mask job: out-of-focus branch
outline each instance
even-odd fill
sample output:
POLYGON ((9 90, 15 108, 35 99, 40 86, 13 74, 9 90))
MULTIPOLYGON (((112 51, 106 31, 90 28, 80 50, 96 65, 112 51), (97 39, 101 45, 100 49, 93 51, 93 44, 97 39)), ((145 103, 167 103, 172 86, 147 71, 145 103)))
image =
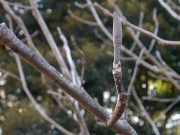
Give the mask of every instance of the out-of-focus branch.
POLYGON ((142 112, 143 112, 146 119, 150 124, 152 127, 152 128, 156 135, 160 135, 159 131, 157 127, 146 111, 141 101, 137 95, 134 87, 132 87, 132 94, 137 102, 142 112))
POLYGON ((171 110, 172 107, 177 104, 180 100, 180 95, 178 98, 175 99, 177 100, 173 100, 175 101, 171 103, 165 110, 161 112, 159 116, 154 119, 154 122, 156 122, 161 119, 161 116, 165 114, 170 110, 171 110))
POLYGON ((74 5, 80 8, 86 8, 90 6, 86 3, 87 4, 81 4, 76 1, 75 0, 74 5))
MULTIPOLYGON (((31 50, 18 39, 7 27, 4 23, 0 23, 0 44, 1 44, 9 48, 22 57, 27 61, 39 71, 45 75, 53 82, 71 96, 79 102, 85 108, 103 122, 106 123, 106 122, 110 116, 110 114, 102 107, 95 101, 85 92, 77 88, 73 83, 69 81, 60 73, 46 61, 34 52, 31 50)), ((120 120, 116 122, 116 124, 111 127, 110 128, 119 134, 133 135, 137 135, 136 131, 132 128, 126 120, 120 120)))
POLYGON ((4 73, 2 77, 0 77, 0 81, 3 80, 5 80, 8 76, 9 75, 7 71, 5 74, 4 73))
POLYGON ((92 0, 86 0, 89 5, 89 7, 96 21, 101 29, 107 36, 110 40, 113 40, 112 34, 106 29, 98 15, 91 1, 92 0))
MULTIPOLYGON (((8 17, 9 19, 11 15, 11 18, 13 18, 21 29, 23 30, 25 37, 27 41, 28 46, 33 50, 40 56, 43 57, 41 54, 36 48, 33 42, 32 41, 31 37, 22 19, 14 13, 14 12, 10 7, 6 1, 2 0, 0 2, 2 5, 4 9, 5 11, 6 9, 6 11, 10 16, 8 17)), ((10 19, 9 21, 11 21, 10 19)))
POLYGON ((69 8, 67 11, 71 17, 80 22, 91 26, 100 26, 95 22, 91 22, 83 19, 73 14, 71 10, 69 8))
POLYGON ((18 3, 6 2, 11 6, 19 6, 17 7, 22 8, 26 10, 33 9, 29 6, 25 6, 18 3))
POLYGON ((109 119, 106 124, 109 127, 113 126, 116 122, 121 116, 124 112, 125 111, 127 102, 129 98, 129 94, 127 94, 127 93, 124 89, 122 81, 122 75, 120 59, 120 49, 122 42, 122 28, 120 19, 117 14, 118 13, 114 13, 113 30, 113 36, 114 52, 114 56, 113 69, 112 71, 116 87, 116 89, 118 93, 118 98, 115 109, 113 114, 109 119))
POLYGON ((18 76, 10 72, 0 68, 0 72, 1 72, 8 75, 8 76, 12 76, 11 77, 16 79, 17 80, 21 82, 21 78, 18 76))
POLYGON ((76 67, 74 62, 71 56, 71 51, 68 45, 68 42, 66 38, 62 32, 60 28, 61 27, 57 27, 57 30, 60 38, 63 42, 63 48, 66 54, 66 57, 70 66, 71 79, 73 83, 77 86, 78 86, 78 81, 77 83, 78 77, 76 67))
POLYGON ((55 55, 55 57, 57 60, 58 64, 59 64, 63 74, 70 80, 71 80, 71 78, 70 74, 68 70, 68 68, 58 48, 48 28, 41 14, 37 8, 36 4, 34 0, 29 0, 31 5, 33 14, 42 30, 47 41, 52 50, 54 55, 55 55))
POLYGON ((180 21, 180 15, 179 15, 170 8, 169 5, 168 5, 163 1, 165 0, 158 0, 161 5, 168 11, 171 16, 180 21))
MULTIPOLYGON (((177 98, 170 98, 163 99, 159 98, 155 98, 143 96, 142 99, 143 100, 151 101, 162 102, 172 102, 176 100, 177 98)), ((180 96, 179 95, 178 99, 180 100, 180 96)))
MULTIPOLYGON (((140 15, 138 27, 142 27, 143 19, 144 17, 144 13, 142 12, 140 12, 140 15)), ((134 41, 130 49, 132 52, 135 48, 137 43, 134 41)), ((139 31, 136 32, 136 37, 139 38, 141 32, 139 31)))
MULTIPOLYGON (((120 56, 120 60, 127 61, 134 61, 135 59, 131 57, 124 57, 120 56)), ((111 56, 114 56, 114 53, 110 51, 106 51, 107 54, 111 56)))
POLYGON ((136 76, 138 72, 138 67, 140 63, 140 61, 142 57, 145 50, 145 48, 143 48, 140 53, 139 56, 138 60, 136 62, 135 68, 134 69, 133 76, 132 76, 130 84, 129 84, 127 93, 130 95, 132 88, 136 78, 136 76))
MULTIPOLYGON (((37 29, 35 32, 30 35, 31 38, 35 37, 39 32, 37 29)), ((20 40, 23 42, 26 42, 27 40, 28 39, 24 38, 20 40)))
MULTIPOLYGON (((153 11, 153 19, 155 24, 154 35, 157 35, 159 27, 159 24, 157 18, 157 11, 156 7, 153 11)), ((148 50, 150 53, 153 48, 155 43, 155 39, 152 39, 148 50)))
POLYGON ((13 26, 11 16, 10 18, 9 14, 7 14, 5 15, 8 20, 9 24, 9 28, 12 32, 13 30, 13 26))
MULTIPOLYGON (((62 32, 60 28, 61 27, 57 27, 58 33, 60 37, 60 38, 63 42, 63 49, 65 50, 67 59, 70 66, 71 77, 72 79, 73 84, 74 84, 78 87, 82 86, 81 85, 80 83, 78 74, 76 68, 75 64, 71 56, 71 51, 68 45, 67 39, 66 38, 62 32)), ((89 130, 88 132, 87 126, 84 119, 81 115, 79 110, 79 106, 78 102, 73 100, 70 97, 70 100, 72 104, 72 106, 78 119, 78 122, 81 128, 83 133, 85 134, 83 135, 89 135, 89 130)))
POLYGON ((23 71, 20 60, 19 56, 16 54, 14 54, 15 56, 16 61, 18 68, 20 76, 22 82, 22 86, 26 94, 35 108, 44 119, 55 126, 58 130, 67 135, 74 135, 74 134, 70 132, 63 127, 57 123, 47 115, 43 109, 41 109, 41 108, 37 103, 34 98, 31 94, 27 86, 23 71))
POLYGON ((59 106, 63 111, 67 113, 68 109, 62 104, 60 100, 62 99, 66 99, 67 101, 67 98, 63 96, 59 93, 55 92, 51 90, 48 90, 47 93, 51 95, 53 95, 51 96, 55 99, 59 106))
POLYGON ((86 62, 84 54, 82 50, 80 50, 76 43, 74 36, 73 35, 69 38, 71 38, 71 41, 74 48, 78 53, 80 55, 81 59, 82 66, 81 73, 81 87, 84 83, 84 74, 86 62))

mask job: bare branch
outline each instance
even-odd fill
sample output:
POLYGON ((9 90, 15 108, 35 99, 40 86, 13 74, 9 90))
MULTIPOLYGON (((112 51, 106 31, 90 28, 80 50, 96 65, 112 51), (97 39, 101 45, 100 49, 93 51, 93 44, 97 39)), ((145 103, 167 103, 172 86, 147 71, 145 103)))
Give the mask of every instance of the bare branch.
POLYGON ((116 89, 118 93, 118 98, 115 109, 113 114, 109 120, 108 120, 106 125, 109 127, 113 126, 116 122, 121 116, 124 112, 126 108, 126 104, 129 98, 129 94, 127 94, 123 87, 122 79, 122 75, 120 59, 120 47, 122 43, 122 28, 120 20, 117 14, 118 13, 114 13, 113 30, 113 34, 114 52, 114 58, 113 67, 113 71, 112 71, 116 87, 116 89))
POLYGON ((70 9, 67 10, 67 11, 71 17, 80 22, 91 26, 100 26, 95 22, 91 22, 83 19, 79 17, 74 15, 70 9))
POLYGON ((67 65, 66 65, 62 56, 52 36, 43 18, 41 14, 37 8, 36 4, 34 0, 29 0, 31 5, 33 14, 39 24, 39 27, 40 25, 42 32, 43 30, 44 36, 45 36, 48 43, 51 48, 51 51, 52 49, 54 56, 55 54, 55 58, 57 59, 58 64, 59 64, 63 74, 70 80, 71 80, 70 73, 69 73, 67 65))
POLYGON ((79 3, 76 1, 75 0, 74 5, 80 8, 86 8, 90 6, 87 4, 87 3, 83 5, 79 3))
POLYGON ((14 78, 19 81, 21 82, 21 78, 15 74, 14 74, 10 72, 0 68, 0 72, 4 73, 4 74, 8 73, 7 74, 13 78, 14 78))
POLYGON ((180 21, 180 16, 171 9, 163 0, 158 0, 161 5, 168 11, 171 16, 180 21))
MULTIPOLYGON (((139 27, 143 27, 142 26, 144 15, 144 13, 142 12, 140 12, 139 24, 138 25, 139 27)), ((134 50, 136 46, 136 42, 134 41, 132 45, 130 50, 133 51, 134 50)), ((141 32, 139 31, 136 32, 136 37, 139 38, 141 32)))
POLYGON ((1 78, 0 76, 0 81, 3 80, 4 80, 8 77, 9 73, 7 71, 1 78))
POLYGON ((137 95, 134 87, 132 87, 132 94, 136 100, 142 112, 143 112, 146 119, 150 124, 152 126, 153 130, 154 131, 156 135, 160 135, 160 134, 157 127, 148 114, 145 109, 141 101, 137 95))
POLYGON ((8 20, 9 24, 9 28, 12 32, 13 30, 12 18, 8 15, 10 14, 7 14, 5 15, 8 20))
POLYGON ((41 108, 37 103, 34 98, 31 94, 27 86, 23 71, 20 60, 19 56, 16 54, 15 53, 15 57, 17 64, 18 68, 21 80, 22 80, 22 86, 26 94, 35 108, 44 119, 55 126, 58 130, 67 135, 74 135, 74 134, 70 132, 57 123, 45 113, 45 110, 44 112, 42 108, 41 110, 41 108))
POLYGON ((26 10, 33 9, 29 6, 25 6, 18 3, 6 2, 11 6, 19 6, 17 7, 22 8, 26 10))
POLYGON ((161 116, 165 114, 170 110, 171 110, 172 107, 178 103, 179 103, 180 99, 180 95, 177 99, 176 97, 176 101, 175 99, 174 102, 171 103, 165 110, 161 112, 159 116, 154 119, 154 122, 156 122, 161 119, 161 116))
POLYGON ((113 38, 111 33, 106 29, 98 15, 91 1, 92 0, 86 0, 89 5, 89 7, 96 21, 101 29, 107 36, 111 41, 113 38))
MULTIPOLYGON (((103 122, 106 123, 106 122, 110 116, 110 114, 106 112, 104 108, 102 107, 96 102, 85 92, 79 89, 71 82, 70 82, 60 73, 53 67, 49 64, 42 58, 32 51, 18 39, 17 38, 7 27, 3 22, 1 25, 0 23, 0 44, 6 46, 15 52, 22 57, 27 61, 39 71, 45 75, 53 82, 71 96, 79 102, 85 108, 90 112, 93 114, 103 122)), ((124 120, 120 120, 116 122, 116 124, 111 127, 110 128, 116 132, 116 133, 130 135, 137 135, 137 134, 133 128, 124 120)))
MULTIPOLYGON (((32 38, 35 37, 37 34, 38 36, 39 31, 37 30, 29 36, 32 38)), ((25 38, 20 40, 23 42, 26 42, 28 40, 25 38)))
POLYGON ((73 46, 80 56, 81 58, 82 63, 81 61, 82 64, 81 75, 81 87, 84 83, 84 73, 86 62, 84 54, 82 50, 80 50, 76 43, 74 36, 73 35, 69 38, 71 38, 71 41, 73 46))
POLYGON ((129 84, 127 93, 130 95, 133 85, 135 81, 136 76, 138 72, 138 65, 139 67, 140 60, 142 57, 145 50, 145 48, 143 48, 140 53, 139 56, 138 60, 136 62, 135 68, 134 69, 133 76, 132 76, 130 84, 129 84))
MULTIPOLYGON (((76 68, 75 64, 71 56, 71 51, 68 45, 67 39, 66 38, 62 32, 60 28, 61 27, 57 27, 58 33, 60 37, 60 38, 63 42, 63 49, 65 50, 67 59, 70 66, 71 77, 72 79, 73 84, 74 84, 78 87, 82 86, 81 85, 79 82, 79 78, 76 68)), ((73 109, 74 109, 75 113, 78 118, 78 121, 81 128, 85 135, 89 135, 89 132, 86 125, 85 121, 80 114, 79 109, 79 105, 77 101, 71 100, 73 109)))
MULTIPOLYGON (((143 100, 151 101, 162 102, 172 102, 176 100, 177 98, 170 98, 163 99, 159 98, 155 98, 143 96, 142 99, 143 100)), ((178 99, 180 100, 180 96, 179 95, 178 99)))
MULTIPOLYGON (((157 18, 157 11, 156 7, 153 11, 153 19, 155 23, 154 35, 157 35, 159 27, 159 24, 157 18)), ((150 53, 153 48, 155 43, 155 39, 152 39, 151 43, 148 50, 150 53)))

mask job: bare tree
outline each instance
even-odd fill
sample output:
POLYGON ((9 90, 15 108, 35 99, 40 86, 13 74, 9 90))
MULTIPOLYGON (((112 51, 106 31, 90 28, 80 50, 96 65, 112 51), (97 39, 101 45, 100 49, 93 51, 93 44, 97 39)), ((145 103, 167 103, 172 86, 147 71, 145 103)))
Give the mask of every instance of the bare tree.
MULTIPOLYGON (((41 14, 36 5, 40 1, 29 0, 31 6, 26 6, 15 3, 11 3, 4 0, 0 0, 0 2, 4 9, 7 13, 6 17, 9 23, 9 29, 4 22, 0 24, 0 43, 15 52, 14 55, 17 65, 19 73, 19 76, 12 73, 4 69, 0 69, 3 75, 0 80, 3 80, 9 76, 10 76, 21 82, 23 89, 37 111, 45 120, 55 126, 61 132, 68 135, 74 135, 74 133, 68 130, 47 115, 46 113, 36 101, 30 92, 27 86, 19 56, 23 58, 41 73, 42 82, 47 89, 47 93, 53 97, 61 109, 69 115, 67 109, 61 101, 62 99, 67 101, 70 103, 72 112, 76 117, 76 121, 79 126, 80 131, 80 135, 90 135, 84 116, 81 112, 79 103, 87 110, 99 119, 101 122, 97 121, 101 126, 106 126, 119 134, 128 135, 135 135, 137 134, 135 130, 124 118, 120 119, 123 115, 128 105, 131 105, 129 99, 131 93, 139 106, 140 112, 144 112, 144 117, 151 126, 153 131, 156 135, 160 135, 159 128, 155 125, 160 118, 160 116, 153 120, 148 114, 142 102, 136 92, 134 85, 136 82, 136 77, 138 73, 138 69, 140 65, 146 68, 151 76, 155 78, 158 77, 155 73, 160 73, 162 78, 169 81, 176 89, 180 91, 180 86, 178 80, 180 79, 180 75, 166 64, 164 60, 161 57, 160 52, 157 51, 157 57, 154 57, 151 51, 153 49, 155 42, 163 46, 180 46, 180 41, 168 41, 157 36, 159 26, 156 15, 157 11, 154 9, 153 14, 153 18, 155 25, 154 33, 148 31, 142 28, 143 18, 143 14, 141 11, 139 22, 139 26, 134 25, 127 20, 118 6, 113 0, 108 0, 109 4, 113 7, 116 12, 112 13, 107 9, 103 7, 96 2, 91 2, 91 0, 85 0, 88 2, 83 5, 75 1, 75 5, 80 8, 89 8, 96 22, 85 20, 77 16, 69 9, 68 10, 69 15, 76 20, 82 23, 93 26, 98 26, 108 38, 108 39, 103 38, 96 30, 95 35, 102 41, 112 45, 113 43, 114 52, 108 51, 108 54, 114 56, 113 66, 113 70, 112 70, 116 88, 118 95, 116 106, 112 115, 108 112, 94 100, 89 95, 83 87, 84 79, 83 81, 85 61, 83 52, 79 49, 73 36, 71 38, 72 43, 76 51, 79 53, 82 60, 82 66, 81 75, 78 74, 74 60, 72 58, 71 51, 68 44, 68 41, 58 25, 57 29, 59 36, 63 43, 63 49, 66 55, 67 61, 69 63, 66 63, 51 33, 41 14), (22 19, 14 13, 10 6, 14 5, 14 4, 27 10, 31 10, 34 17, 37 21, 56 59, 58 64, 61 69, 62 73, 58 72, 55 68, 48 63, 38 50, 32 40, 33 36, 35 36, 37 32, 30 35, 22 19), (123 86, 121 64, 120 60, 131 60, 136 61, 134 72, 127 91, 127 93, 123 86), (106 16, 114 18, 113 27, 113 35, 108 31, 102 22, 95 9, 99 9, 106 16), (123 36, 122 27, 126 30, 134 41, 130 50, 123 45, 122 36, 123 36), (16 30, 13 29, 13 24, 14 20, 18 24, 17 28, 23 30, 25 37, 26 38, 21 40, 16 37, 16 30), (139 38, 140 34, 144 34, 152 39, 148 49, 146 48, 139 38), (46 82, 45 75, 51 81, 58 86, 61 92, 54 91, 52 87, 46 82), (139 56, 134 52, 134 48, 139 48, 139 56), (125 53, 130 57, 122 57, 120 51, 125 53), (22 42, 27 41, 28 47, 22 42)), ((160 4, 167 9, 172 16, 179 20, 177 16, 168 4, 165 4, 163 0, 159 0, 160 4)), ((173 103, 163 111, 163 114, 168 112, 172 106, 179 102, 179 98, 168 99, 173 103)), ((159 101, 163 100, 165 102, 163 99, 156 99, 143 97, 143 100, 155 100, 159 101)), ((169 5, 173 5, 172 1, 169 1, 169 5)))

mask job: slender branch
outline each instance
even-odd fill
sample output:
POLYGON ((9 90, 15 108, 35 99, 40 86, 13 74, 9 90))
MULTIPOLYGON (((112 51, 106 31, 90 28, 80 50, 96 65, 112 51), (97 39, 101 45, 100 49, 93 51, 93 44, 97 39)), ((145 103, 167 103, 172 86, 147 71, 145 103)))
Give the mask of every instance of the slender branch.
POLYGON ((92 26, 100 26, 95 22, 91 22, 83 19, 73 14, 71 10, 69 8, 67 11, 72 18, 82 23, 92 26))
MULTIPOLYGON (((71 82, 69 81, 60 73, 46 61, 42 58, 37 55, 36 53, 31 50, 25 45, 9 30, 5 24, 6 23, 1 23, 0 26, 0 44, 1 44, 9 48, 22 57, 39 71, 45 75, 53 82, 71 96, 79 102, 85 108, 103 122, 106 123, 106 122, 110 116, 110 114, 102 107, 87 94, 86 92, 79 89, 71 82)), ((116 132, 116 133, 130 135, 137 135, 136 131, 132 128, 126 120, 120 120, 116 122, 116 124, 111 127, 110 128, 116 132)))
POLYGON ((134 69, 133 76, 132 76, 130 84, 129 84, 127 93, 130 94, 134 83, 135 81, 136 76, 138 72, 138 67, 140 63, 140 61, 142 57, 145 50, 145 48, 143 48, 140 53, 139 56, 138 60, 136 62, 135 68, 134 69))
POLYGON ((36 102, 34 98, 31 94, 27 86, 25 78, 21 64, 19 56, 16 54, 15 53, 15 57, 19 72, 21 80, 22 80, 22 86, 26 94, 35 108, 44 119, 55 126, 58 130, 67 135, 74 135, 74 134, 70 132, 63 127, 57 123, 45 113, 45 110, 44 112, 42 108, 41 110, 40 104, 39 106, 37 102, 36 102))
MULTIPOLYGON (((159 27, 159 24, 157 18, 157 11, 156 7, 153 11, 153 19, 155 24, 154 35, 157 35, 159 27)), ((153 48, 155 43, 155 39, 153 39, 152 38, 151 43, 148 50, 150 53, 153 48)))
POLYGON ((51 95, 52 95, 52 96, 55 100, 61 109, 62 109, 66 114, 68 109, 61 103, 60 99, 66 99, 67 101, 67 98, 63 96, 59 93, 49 90, 46 92, 51 95))
MULTIPOLYGON (((23 30, 25 37, 27 41, 28 46, 36 52, 39 56, 43 57, 41 54, 36 48, 33 42, 32 41, 31 37, 22 19, 14 13, 14 11, 12 10, 7 2, 3 0, 1 0, 0 3, 1 3, 3 7, 10 16, 16 21, 18 25, 17 29, 18 31, 19 27, 23 30)), ((16 29, 15 32, 16 34, 16 29)))
POLYGON ((25 6, 18 3, 6 2, 10 5, 13 6, 17 6, 21 8, 23 8, 27 10, 32 9, 30 6, 25 6))
POLYGON ((42 32, 43 30, 44 36, 45 36, 48 43, 51 48, 51 51, 52 49, 54 56, 55 54, 55 58, 57 59, 58 64, 59 64, 63 74, 70 80, 71 80, 70 74, 67 66, 57 46, 47 26, 40 12, 37 8, 36 4, 34 0, 29 0, 31 5, 33 14, 36 19, 38 23, 41 28, 42 32))
POLYGON ((10 72, 0 68, 0 72, 3 72, 4 74, 8 73, 7 74, 13 78, 14 78, 19 81, 21 82, 21 78, 15 74, 14 74, 10 72))
MULTIPOLYGON (((120 60, 127 61, 134 61, 136 60, 132 57, 124 57, 120 56, 120 60)), ((106 51, 107 54, 111 56, 114 56, 114 53, 110 51, 106 51)))
POLYGON ((4 80, 8 77, 9 73, 7 71, 1 78, 0 76, 0 81, 3 80, 4 80))
POLYGON ((121 116, 124 112, 126 108, 126 104, 129 98, 129 94, 127 94, 123 87, 122 79, 122 75, 120 59, 120 47, 122 43, 122 28, 120 20, 117 14, 118 13, 114 13, 113 30, 113 34, 114 52, 114 56, 113 69, 112 73, 113 73, 115 83, 117 92, 118 92, 118 98, 114 112, 111 118, 108 120, 106 125, 109 127, 113 126, 116 122, 121 116))
POLYGON ((146 119, 150 124, 152 126, 153 130, 154 131, 156 135, 160 135, 159 131, 157 127, 148 114, 145 109, 141 101, 137 95, 134 87, 132 87, 132 94, 136 100, 142 112, 143 112, 146 119))
POLYGON ((168 11, 171 16, 180 21, 180 16, 171 9, 163 0, 158 0, 161 5, 168 11))
POLYGON ((101 29, 107 36, 111 41, 113 38, 111 33, 106 29, 98 15, 91 1, 92 0, 86 0, 89 5, 89 7, 96 21, 101 29))
POLYGON ((71 41, 74 48, 78 53, 80 55, 82 63, 81 61, 82 64, 81 75, 81 87, 84 83, 84 74, 86 62, 84 54, 82 50, 80 50, 76 43, 74 36, 69 37, 71 38, 71 41))
MULTIPOLYGON (((31 34, 30 37, 32 38, 36 36, 39 32, 37 29, 36 31, 31 34)), ((23 42, 26 42, 28 40, 25 38, 20 40, 23 42)))
POLYGON ((9 24, 9 28, 12 32, 13 30, 13 26, 12 19, 9 14, 7 14, 5 15, 8 20, 9 24))
POLYGON ((79 3, 76 1, 75 0, 74 5, 80 8, 86 8, 90 6, 87 4, 87 3, 83 5, 79 3))
MULTIPOLYGON (((155 98, 143 96, 142 99, 143 100, 151 101, 162 102, 172 102, 176 100, 177 98, 170 98, 163 99, 159 98, 155 98)), ((180 100, 180 96, 179 95, 178 99, 180 100)))
MULTIPOLYGON (((140 15, 138 27, 142 27, 143 19, 144 17, 144 13, 142 12, 140 12, 140 15)), ((134 41, 130 49, 132 52, 135 48, 137 43, 134 41)), ((136 32, 136 37, 139 38, 141 32, 139 31, 136 32)))
POLYGON ((171 110, 172 107, 178 103, 179 103, 180 99, 180 95, 177 99, 176 97, 176 101, 175 99, 165 110, 161 112, 159 116, 154 119, 154 122, 157 122, 160 118, 161 120, 161 116, 165 114, 170 110, 171 110))
MULTIPOLYGON (((79 78, 76 68, 75 64, 71 56, 71 51, 68 45, 67 39, 66 38, 62 32, 60 28, 61 27, 57 27, 58 33, 60 37, 60 38, 63 42, 64 46, 63 44, 63 49, 65 50, 67 59, 70 66, 71 77, 72 79, 73 84, 74 84, 78 87, 82 86, 81 85, 80 83, 79 85, 79 78)), ((79 111, 79 105, 77 101, 71 100, 72 106, 74 109, 76 115, 78 119, 79 124, 82 130, 85 135, 89 135, 89 130, 88 132, 87 126, 85 122, 85 121, 81 115, 79 111)))

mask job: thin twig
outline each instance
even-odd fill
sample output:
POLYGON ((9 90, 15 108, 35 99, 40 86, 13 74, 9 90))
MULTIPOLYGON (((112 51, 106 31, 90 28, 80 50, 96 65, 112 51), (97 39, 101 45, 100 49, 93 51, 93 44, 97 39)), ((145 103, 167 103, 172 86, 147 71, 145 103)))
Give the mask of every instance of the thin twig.
MULTIPOLYGON (((38 36, 39 31, 37 30, 31 34, 30 37, 32 38, 36 36, 37 34, 38 36)), ((27 40, 28 39, 24 38, 20 40, 23 42, 26 42, 27 40)))
POLYGON ((161 112, 159 116, 154 119, 154 122, 157 122, 160 118, 161 120, 161 116, 165 114, 170 110, 171 110, 172 107, 178 103, 179 103, 180 99, 180 95, 177 99, 176 97, 176 101, 175 99, 174 102, 171 103, 166 109, 161 112))
MULTIPOLYGON (((163 99, 159 98, 155 98, 143 96, 142 99, 143 100, 151 101, 162 102, 172 102, 176 100, 177 98, 168 98, 163 99)), ((180 96, 179 95, 178 99, 180 100, 180 96)))
POLYGON ((57 61, 60 67, 62 72, 66 77, 67 78, 70 80, 71 80, 71 77, 67 66, 62 56, 58 47, 57 46, 57 45, 54 40, 51 33, 50 32, 49 27, 48 29, 47 25, 44 20, 40 12, 37 8, 36 4, 34 0, 29 0, 32 8, 33 15, 37 21, 43 32, 44 36, 45 36, 48 43, 53 53, 54 54, 57 61))
POLYGON ((35 108, 44 119, 55 126, 58 130, 67 135, 74 135, 74 134, 70 132, 56 122, 45 113, 46 112, 42 110, 44 109, 41 109, 40 105, 37 104, 39 103, 37 103, 32 95, 29 90, 27 86, 25 78, 21 64, 19 56, 16 54, 14 54, 15 56, 16 61, 18 68, 21 80, 22 80, 22 86, 26 94, 35 108))
POLYGON ((18 3, 6 2, 11 6, 18 6, 19 7, 27 10, 32 9, 30 6, 25 6, 18 3))
POLYGON ((81 87, 84 83, 84 74, 86 62, 84 54, 82 50, 80 50, 76 43, 74 36, 72 35, 70 38, 73 46, 76 51, 77 51, 81 58, 82 63, 81 61, 82 65, 81 74, 81 87))
POLYGON ((100 26, 95 22, 91 22, 83 19, 73 14, 71 10, 69 8, 67 11, 71 17, 80 22, 91 26, 100 26))
POLYGON ((116 87, 116 89, 118 93, 118 98, 115 109, 113 114, 109 120, 108 120, 106 125, 109 127, 113 126, 116 122, 121 116, 124 112, 126 108, 126 104, 129 98, 129 94, 127 94, 123 87, 122 79, 122 75, 120 59, 120 47, 122 43, 122 29, 121 22, 117 14, 118 13, 114 13, 113 30, 113 34, 114 52, 114 58, 113 67, 113 71, 112 71, 116 87))
POLYGON ((74 5, 80 8, 86 8, 90 6, 86 3, 87 4, 81 4, 76 1, 75 0, 74 5))
POLYGON ((8 73, 7 74, 13 78, 14 78, 19 81, 21 82, 21 78, 15 74, 0 68, 0 72, 4 73, 4 74, 8 73))
POLYGON ((139 56, 138 60, 136 62, 135 68, 134 69, 133 76, 132 76, 130 84, 129 84, 127 93, 130 95, 131 93, 132 88, 135 81, 136 76, 138 72, 138 67, 140 63, 140 61, 142 57, 145 50, 145 48, 143 48, 140 53, 139 56))
POLYGON ((5 15, 8 20, 9 24, 9 28, 12 32, 13 30, 13 26, 12 19, 9 14, 7 14, 5 15))
MULTIPOLYGON (((157 35, 159 27, 159 24, 157 18, 157 11, 156 7, 153 11, 153 19, 155 24, 154 35, 157 35)), ((148 50, 150 53, 153 48, 155 43, 155 39, 153 39, 152 38, 151 43, 148 50)))
MULTIPOLYGON (((143 20, 144 16, 144 12, 140 12, 139 22, 138 27, 142 27, 143 20)), ((135 48, 137 43, 134 41, 130 49, 132 52, 135 48)), ((136 32, 136 37, 139 38, 141 32, 139 31, 136 32)))
POLYGON ((146 111, 141 101, 137 95, 134 87, 132 87, 132 94, 136 100, 142 112, 143 112, 146 119, 150 124, 152 126, 153 130, 154 131, 156 135, 160 135, 159 131, 157 127, 146 111))
POLYGON ((163 0, 158 0, 161 5, 169 12, 171 16, 180 21, 180 15, 179 15, 172 10, 163 0))

